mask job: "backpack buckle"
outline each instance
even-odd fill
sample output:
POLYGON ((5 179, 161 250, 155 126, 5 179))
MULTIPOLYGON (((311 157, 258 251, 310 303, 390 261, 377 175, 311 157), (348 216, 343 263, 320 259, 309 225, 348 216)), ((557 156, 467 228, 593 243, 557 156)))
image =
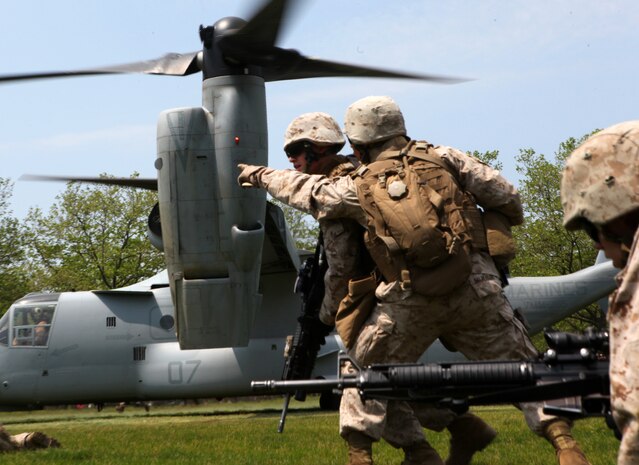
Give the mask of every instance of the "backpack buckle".
POLYGON ((378 182, 380 187, 382 188, 386 188, 386 178, 387 180, 386 174, 385 172, 381 172, 378 176, 378 182))
POLYGON ((401 282, 400 286, 402 290, 406 291, 412 289, 412 285, 410 277, 410 271, 406 269, 402 269, 400 275, 401 273, 401 282))

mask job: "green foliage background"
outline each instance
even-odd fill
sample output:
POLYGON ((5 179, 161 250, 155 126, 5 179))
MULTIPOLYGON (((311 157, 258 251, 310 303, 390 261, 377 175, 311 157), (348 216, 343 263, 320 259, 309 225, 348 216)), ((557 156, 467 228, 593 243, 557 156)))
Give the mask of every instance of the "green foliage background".
POLYGON ((312 217, 281 202, 276 199, 271 198, 270 201, 282 209, 292 236, 298 249, 306 250, 311 252, 315 250, 316 245, 319 234, 319 226, 317 221, 312 217))
POLYGON ((25 249, 25 236, 22 226, 18 220, 12 216, 12 212, 9 207, 13 187, 13 183, 7 179, 0 178, 0 315, 17 299, 27 293, 31 288, 28 277, 25 249))
POLYGON ((157 198, 157 193, 145 190, 102 185, 83 185, 70 182, 46 215, 39 209, 31 209, 25 221, 27 246, 33 270, 33 282, 36 288, 60 291, 115 288, 133 284, 161 270, 163 266, 163 258, 160 252, 152 247, 146 236, 147 217, 157 198))
MULTIPOLYGON (((560 198, 561 176, 566 159, 590 134, 587 134, 578 139, 570 138, 561 143, 557 151, 551 159, 530 149, 521 150, 516 159, 516 169, 521 175, 519 189, 524 210, 525 220, 523 225, 514 229, 514 236, 519 247, 518 254, 511 267, 511 271, 514 276, 556 276, 572 273, 591 265, 595 262, 597 251, 593 246, 592 240, 582 231, 567 231, 563 226, 563 212, 560 198)), ((582 330, 589 326, 600 328, 606 327, 605 317, 597 303, 593 303, 564 321, 556 327, 563 330, 582 330)))
POLYGON ((152 246, 146 236, 147 217, 157 199, 156 192, 102 185, 84 185, 69 183, 64 192, 60 194, 48 212, 33 207, 22 223, 13 217, 8 207, 12 192, 12 182, 0 177, 0 314, 4 313, 12 302, 29 292, 109 289, 133 284, 156 273, 164 267, 163 255, 152 246))

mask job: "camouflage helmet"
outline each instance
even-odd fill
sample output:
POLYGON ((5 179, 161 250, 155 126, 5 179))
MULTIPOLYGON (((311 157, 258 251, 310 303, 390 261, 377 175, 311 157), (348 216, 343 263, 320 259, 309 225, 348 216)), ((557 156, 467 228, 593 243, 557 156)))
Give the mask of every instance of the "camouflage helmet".
POLYGON ((389 97, 381 96, 370 96, 359 100, 350 105, 346 111, 344 131, 352 144, 359 145, 368 145, 387 140, 395 136, 406 135, 405 123, 401 110, 394 100, 389 97))
POLYGON ((566 162, 561 183, 561 200, 564 213, 564 226, 570 230, 583 228, 585 220, 596 226, 601 226, 639 207, 639 120, 616 124, 592 135, 585 142, 572 152, 566 162))
POLYGON ((286 130, 284 140, 284 150, 286 151, 289 146, 296 143, 307 141, 320 146, 336 145, 338 151, 345 145, 345 139, 337 121, 328 114, 321 112, 312 112, 303 114, 295 118, 289 125, 286 130))

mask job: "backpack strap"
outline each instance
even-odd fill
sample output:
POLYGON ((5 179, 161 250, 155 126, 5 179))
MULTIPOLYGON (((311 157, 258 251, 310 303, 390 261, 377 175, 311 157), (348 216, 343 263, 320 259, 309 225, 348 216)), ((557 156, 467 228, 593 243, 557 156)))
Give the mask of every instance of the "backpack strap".
POLYGON ((433 163, 444 169, 451 174, 452 174, 456 181, 459 181, 457 175, 438 154, 433 154, 433 145, 426 141, 416 141, 414 145, 414 149, 407 156, 433 163))
POLYGON ((417 141, 411 140, 400 150, 388 150, 381 153, 375 160, 375 162, 383 160, 394 159, 400 159, 406 156, 412 147, 417 141))
POLYGON ((488 248, 486 230, 483 219, 483 213, 480 211, 472 194, 465 190, 464 185, 460 178, 460 173, 450 167, 442 157, 433 150, 433 145, 425 141, 417 141, 413 150, 408 156, 435 164, 448 172, 457 184, 458 187, 468 199, 469 203, 466 208, 462 208, 462 215, 468 227, 468 231, 470 235, 473 247, 475 247, 479 250, 485 250, 488 248))
POLYGON ((446 171, 451 174, 459 186, 461 186, 460 180, 458 174, 437 154, 433 152, 433 145, 425 140, 416 141, 411 139, 401 151, 388 151, 381 154, 376 160, 380 160, 405 157, 417 159, 435 164, 446 171))
POLYGON ((365 172, 369 170, 369 169, 366 164, 360 164, 355 170, 349 173, 349 174, 353 179, 359 177, 361 177, 365 172))

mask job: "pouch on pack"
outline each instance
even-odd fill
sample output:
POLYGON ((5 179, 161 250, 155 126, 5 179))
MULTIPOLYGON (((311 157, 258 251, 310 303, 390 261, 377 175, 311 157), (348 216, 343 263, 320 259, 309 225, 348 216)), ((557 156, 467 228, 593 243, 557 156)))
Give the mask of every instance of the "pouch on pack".
POLYGON ((377 280, 374 273, 362 279, 354 280, 350 280, 348 286, 348 293, 340 303, 338 309, 335 320, 335 327, 346 348, 350 349, 354 344, 362 326, 372 311, 376 303, 375 292, 377 285, 377 280))
POLYGON ((499 269, 505 268, 514 258, 516 254, 516 245, 513 237, 511 224, 508 218, 503 214, 494 210, 486 210, 483 214, 483 219, 486 232, 488 250, 495 263, 499 269))
POLYGON ((454 176, 436 153, 431 153, 432 145, 422 142, 411 141, 403 150, 383 153, 373 162, 356 170, 353 175, 360 204, 367 214, 367 230, 365 234, 365 243, 372 257, 385 279, 389 281, 400 280, 404 288, 410 288, 415 292, 427 296, 446 295, 467 280, 471 266, 465 242, 469 241, 461 211, 464 206, 455 204, 464 196, 454 176))

